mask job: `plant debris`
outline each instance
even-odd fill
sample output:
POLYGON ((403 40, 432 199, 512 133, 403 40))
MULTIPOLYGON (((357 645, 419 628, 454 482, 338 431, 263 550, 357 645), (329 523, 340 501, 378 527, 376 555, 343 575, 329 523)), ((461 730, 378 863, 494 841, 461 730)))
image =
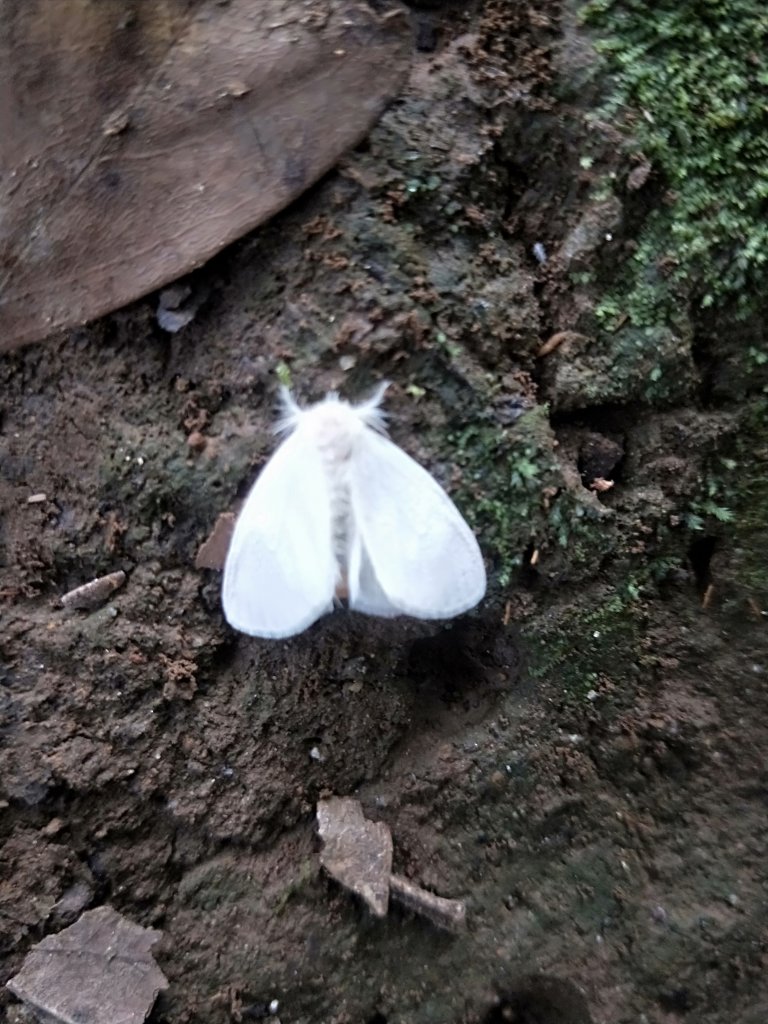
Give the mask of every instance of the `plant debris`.
POLYGON ((219 515, 209 536, 199 549, 195 561, 195 568, 202 569, 222 570, 233 533, 236 517, 234 513, 226 512, 219 515))
MULTIPOLYGON (((225 4, 207 0, 134 5, 130 17, 116 18, 112 4, 84 4, 77 0, 33 0, 0 8, 0 96, 8 112, 0 202, 3 213, 0 285, 1 350, 34 341, 117 308, 202 264, 220 249, 281 210, 329 170, 340 156, 362 139, 398 90, 409 65, 410 34, 405 13, 393 10, 380 16, 364 4, 352 6, 343 0, 317 0, 310 19, 304 0, 233 0, 225 4)), ((162 304, 157 317, 165 330, 177 331, 195 312, 162 304)))
POLYGON ((390 895, 405 907, 422 915, 438 926, 450 930, 457 930, 464 926, 466 919, 466 906, 464 901, 440 897, 416 885, 405 877, 393 874, 390 878, 390 895))
POLYGON ((374 914, 380 918, 386 915, 390 895, 404 906, 422 915, 440 927, 455 931, 463 926, 466 916, 464 901, 443 898, 423 889, 405 877, 391 873, 392 857, 392 841, 390 829, 382 822, 375 823, 365 819, 360 803, 353 798, 335 798, 319 801, 317 808, 318 832, 325 845, 320 857, 323 867, 341 884, 363 898, 374 914))

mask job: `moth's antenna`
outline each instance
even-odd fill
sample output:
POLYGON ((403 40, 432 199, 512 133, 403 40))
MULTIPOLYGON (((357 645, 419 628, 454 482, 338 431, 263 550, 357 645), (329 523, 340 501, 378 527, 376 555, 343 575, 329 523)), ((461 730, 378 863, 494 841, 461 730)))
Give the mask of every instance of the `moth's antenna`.
POLYGON ((386 433, 386 422, 387 414, 381 409, 380 405, 391 382, 385 380, 379 384, 369 399, 355 407, 361 418, 368 426, 382 433, 386 433))
POLYGON ((274 433, 279 434, 288 432, 294 429, 303 411, 296 401, 288 388, 282 385, 279 390, 279 398, 280 414, 273 428, 274 433))

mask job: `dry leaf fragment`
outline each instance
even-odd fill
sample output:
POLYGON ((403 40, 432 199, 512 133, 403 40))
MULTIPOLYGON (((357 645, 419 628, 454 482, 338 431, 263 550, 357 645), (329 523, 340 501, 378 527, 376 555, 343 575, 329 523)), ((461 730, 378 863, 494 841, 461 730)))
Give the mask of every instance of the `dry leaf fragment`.
POLYGON ((84 913, 72 926, 56 934, 47 936, 29 952, 19 972, 6 983, 10 991, 46 1020, 60 1024, 143 1024, 161 990, 167 988, 168 982, 149 952, 161 935, 159 931, 142 927, 128 920, 107 905, 84 913))
POLYGON ((24 0, 0 5, 0 108, 3 112, 0 159, 0 350, 35 340, 102 315, 192 270, 226 245, 279 211, 327 172, 341 155, 362 139, 399 88, 408 69, 412 39, 405 13, 381 16, 368 4, 351 0, 227 0, 163 0, 130 4, 131 18, 115 17, 116 3, 79 0, 24 0), (319 16, 307 23, 307 7, 319 16))
POLYGON ((219 570, 223 569, 226 556, 233 534, 236 517, 234 513, 227 512, 219 515, 209 536, 199 549, 195 561, 195 569, 210 569, 219 570))
POLYGON ((333 797, 318 802, 317 809, 318 832, 324 844, 321 859, 322 866, 342 885, 361 897, 376 916, 383 917, 387 914, 392 860, 392 841, 390 831, 384 823, 371 822, 364 817, 361 805, 354 799, 333 797))
POLYGON ((541 358, 547 356, 561 345, 565 343, 573 344, 584 343, 588 343, 590 339, 586 336, 571 330, 563 330, 555 333, 541 345, 537 353, 537 358, 541 358))
POLYGON ((635 191, 641 188, 648 179, 652 169, 652 166, 649 161, 643 160, 641 163, 634 167, 627 177, 627 188, 631 191, 635 191))

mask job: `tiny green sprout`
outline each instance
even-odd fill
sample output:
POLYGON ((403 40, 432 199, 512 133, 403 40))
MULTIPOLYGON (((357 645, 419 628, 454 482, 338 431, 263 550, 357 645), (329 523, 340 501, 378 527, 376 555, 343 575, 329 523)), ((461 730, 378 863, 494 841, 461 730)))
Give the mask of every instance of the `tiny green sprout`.
POLYGON ((720 522, 727 523, 732 522, 735 517, 733 511, 726 507, 719 505, 711 501, 703 503, 702 510, 716 519, 720 522))
POLYGON ((417 401, 426 394, 426 389, 416 384, 408 384, 405 389, 406 393, 417 401))
POLYGON ((534 479, 538 474, 538 467, 534 462, 524 456, 516 463, 515 470, 523 479, 534 479))
POLYGON ((290 368, 283 360, 277 363, 275 370, 275 374, 281 386, 290 389, 292 385, 292 376, 290 368))
POLYGON ((593 166, 594 162, 594 158, 588 155, 580 156, 579 163, 580 167, 585 170, 589 169, 593 166))

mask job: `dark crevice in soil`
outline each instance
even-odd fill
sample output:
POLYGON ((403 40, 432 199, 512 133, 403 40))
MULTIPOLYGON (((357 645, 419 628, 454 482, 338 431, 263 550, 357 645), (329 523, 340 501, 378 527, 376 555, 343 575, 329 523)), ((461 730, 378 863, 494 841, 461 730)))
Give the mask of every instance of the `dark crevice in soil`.
POLYGON ((623 434, 632 426, 652 413, 650 408, 632 403, 624 405, 609 404, 603 405, 596 404, 585 409, 561 411, 556 411, 551 415, 550 420, 554 430, 571 426, 582 427, 598 433, 611 434, 623 434))
POLYGON ((574 985, 570 982, 548 976, 525 980, 517 990, 505 993, 500 1002, 483 1019, 482 1024, 591 1024, 592 1020, 584 998, 574 985))
POLYGON ((697 586, 700 592, 704 594, 712 581, 711 562, 718 543, 717 538, 710 536, 705 536, 696 539, 691 542, 688 553, 689 561, 694 574, 697 586))

